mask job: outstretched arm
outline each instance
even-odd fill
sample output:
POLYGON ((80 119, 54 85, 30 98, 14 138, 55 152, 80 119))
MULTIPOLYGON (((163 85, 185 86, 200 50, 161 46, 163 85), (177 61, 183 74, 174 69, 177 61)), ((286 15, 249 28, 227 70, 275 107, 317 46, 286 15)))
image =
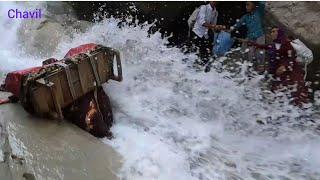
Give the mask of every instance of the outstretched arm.
POLYGON ((254 46, 259 49, 263 49, 267 50, 272 48, 272 45, 271 44, 267 45, 265 45, 259 44, 253 41, 250 41, 246 39, 237 38, 238 40, 244 43, 246 43, 250 46, 254 46))
POLYGON ((240 20, 235 23, 231 28, 233 28, 230 30, 234 30, 239 28, 243 25, 244 25, 246 17, 246 15, 243 15, 240 19, 240 20))
POLYGON ((264 45, 258 44, 254 42, 250 42, 247 44, 254 46, 259 49, 265 49, 266 50, 271 49, 271 45, 264 45))

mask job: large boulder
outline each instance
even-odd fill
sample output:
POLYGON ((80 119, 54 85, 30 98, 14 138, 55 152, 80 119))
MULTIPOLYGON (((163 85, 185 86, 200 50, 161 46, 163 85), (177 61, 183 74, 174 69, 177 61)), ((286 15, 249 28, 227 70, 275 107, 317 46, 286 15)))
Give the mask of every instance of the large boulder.
POLYGON ((292 33, 305 41, 309 45, 313 47, 313 51, 317 54, 319 50, 320 44, 320 28, 320 2, 302 2, 282 1, 277 2, 268 2, 267 7, 267 11, 266 18, 271 21, 275 24, 280 24, 284 26, 292 33))

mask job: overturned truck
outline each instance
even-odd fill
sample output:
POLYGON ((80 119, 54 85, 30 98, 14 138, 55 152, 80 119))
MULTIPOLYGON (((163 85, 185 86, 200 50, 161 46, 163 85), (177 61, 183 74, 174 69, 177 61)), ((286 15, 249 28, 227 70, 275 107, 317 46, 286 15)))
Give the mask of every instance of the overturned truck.
POLYGON ((76 124, 83 129, 98 137, 112 136, 109 130, 113 122, 112 111, 109 98, 102 88, 102 84, 111 80, 122 81, 122 72, 120 56, 118 51, 101 45, 91 44, 85 44, 70 50, 61 61, 53 58, 43 61, 42 66, 12 72, 7 74, 5 82, 2 86, 2 90, 8 91, 13 94, 8 100, 8 102, 20 102, 26 111, 37 116, 58 119, 62 119, 66 118, 76 124))

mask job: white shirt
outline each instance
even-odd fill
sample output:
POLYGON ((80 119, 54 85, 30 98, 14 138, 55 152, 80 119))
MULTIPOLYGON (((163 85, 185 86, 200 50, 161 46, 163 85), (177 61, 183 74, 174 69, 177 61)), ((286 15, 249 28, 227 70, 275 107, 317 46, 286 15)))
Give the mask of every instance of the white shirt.
POLYGON ((213 9, 210 4, 206 4, 208 5, 202 5, 198 14, 196 21, 194 25, 193 30, 194 33, 201 38, 204 37, 207 39, 208 37, 208 28, 203 26, 204 23, 214 24, 215 25, 217 23, 218 11, 216 11, 216 8, 213 9))

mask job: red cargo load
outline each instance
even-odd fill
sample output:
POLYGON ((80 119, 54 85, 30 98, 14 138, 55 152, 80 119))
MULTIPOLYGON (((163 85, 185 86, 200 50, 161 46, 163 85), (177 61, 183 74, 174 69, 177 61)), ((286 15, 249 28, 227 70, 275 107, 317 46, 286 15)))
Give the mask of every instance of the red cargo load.
POLYGON ((71 58, 81 53, 86 53, 90 51, 95 49, 97 45, 98 44, 90 43, 88 44, 81 45, 75 48, 70 49, 67 53, 64 58, 71 58))
MULTIPOLYGON (((23 76, 30 73, 38 73, 39 71, 42 67, 32 67, 34 68, 30 68, 22 70, 14 71, 7 74, 5 81, 4 87, 6 91, 13 93, 14 96, 19 97, 20 90, 21 86, 21 81, 23 76)), ((95 49, 97 46, 98 45, 93 43, 89 43, 87 44, 81 45, 75 48, 70 49, 65 56, 66 59, 66 57, 71 58, 81 53, 86 53, 90 51, 95 49)), ((58 60, 51 58, 53 59, 48 59, 52 61, 45 62, 47 63, 45 64, 43 65, 46 66, 53 64, 58 60)))
POLYGON ((23 76, 30 73, 35 73, 39 72, 39 70, 43 67, 32 67, 34 68, 23 69, 25 70, 20 70, 8 73, 5 80, 5 86, 4 86, 6 91, 11 92, 14 96, 19 97, 21 85, 21 81, 23 76))

